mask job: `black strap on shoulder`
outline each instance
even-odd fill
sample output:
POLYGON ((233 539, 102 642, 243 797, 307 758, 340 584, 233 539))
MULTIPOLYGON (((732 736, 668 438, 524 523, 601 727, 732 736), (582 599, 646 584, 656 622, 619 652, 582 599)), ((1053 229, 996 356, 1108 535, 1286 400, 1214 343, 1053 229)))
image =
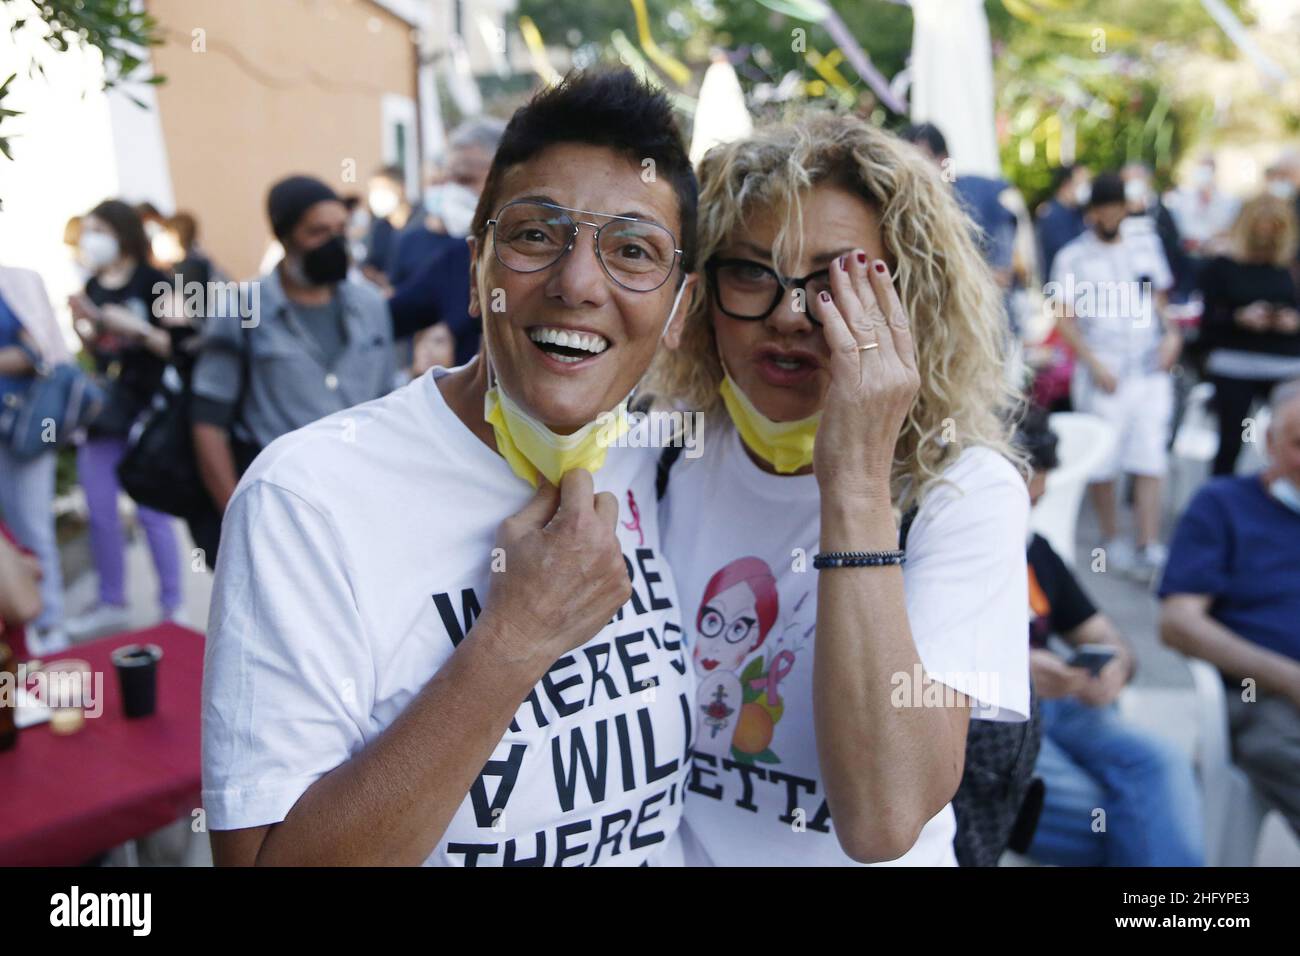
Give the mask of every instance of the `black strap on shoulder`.
POLYGON ((674 443, 664 448, 658 462, 656 480, 656 500, 662 500, 666 492, 671 468, 683 451, 683 443, 674 443))
POLYGON ((900 523, 899 542, 898 549, 905 551, 908 536, 911 526, 915 519, 918 512, 918 506, 914 505, 902 516, 900 523))

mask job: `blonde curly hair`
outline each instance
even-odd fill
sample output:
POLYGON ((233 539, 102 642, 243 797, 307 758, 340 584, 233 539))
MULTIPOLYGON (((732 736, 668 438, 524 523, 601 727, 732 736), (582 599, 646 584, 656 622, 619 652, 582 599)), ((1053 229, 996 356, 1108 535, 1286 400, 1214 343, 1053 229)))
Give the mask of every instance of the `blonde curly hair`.
MULTIPOLYGON (((1005 310, 1002 294, 978 250, 972 224, 937 168, 910 145, 891 134, 855 118, 821 113, 758 129, 748 139, 715 147, 701 160, 698 262, 706 262, 728 239, 743 232, 748 212, 770 207, 785 221, 772 246, 773 263, 795 263, 803 256, 802 200, 814 185, 834 184, 862 196, 878 212, 883 244, 916 344, 920 389, 899 436, 891 488, 896 505, 903 511, 920 502, 944 469, 967 447, 985 445, 1023 467, 1023 455, 1012 448, 1011 436, 1021 399, 1006 381, 1004 348, 1005 310)), ((712 323, 710 294, 701 282, 693 295, 678 349, 661 350, 649 374, 647 390, 690 410, 719 415, 722 369, 712 323)))

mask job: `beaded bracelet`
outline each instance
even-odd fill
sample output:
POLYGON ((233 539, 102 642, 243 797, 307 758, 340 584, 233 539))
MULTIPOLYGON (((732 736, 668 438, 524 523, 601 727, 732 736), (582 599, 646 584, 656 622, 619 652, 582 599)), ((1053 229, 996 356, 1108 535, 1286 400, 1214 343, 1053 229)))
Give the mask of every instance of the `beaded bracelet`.
POLYGON ((844 552, 826 552, 816 554, 813 559, 813 567, 818 570, 831 568, 900 565, 904 563, 906 553, 902 550, 867 552, 862 551, 844 552))

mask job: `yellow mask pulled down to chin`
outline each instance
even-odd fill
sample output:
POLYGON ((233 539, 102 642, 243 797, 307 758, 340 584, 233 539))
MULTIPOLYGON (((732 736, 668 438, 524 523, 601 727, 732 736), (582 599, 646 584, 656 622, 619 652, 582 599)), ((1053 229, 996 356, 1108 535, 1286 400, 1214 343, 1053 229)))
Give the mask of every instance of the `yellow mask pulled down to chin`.
POLYGON ((719 390, 728 413, 746 446, 757 456, 772 465, 779 474, 791 474, 812 465, 815 440, 821 412, 797 421, 777 422, 765 417, 725 372, 719 390))
POLYGON ((628 431, 629 421, 626 412, 626 401, 569 435, 559 435, 527 413, 495 384, 485 394, 485 419, 493 428, 498 450, 516 475, 534 486, 538 484, 539 473, 556 486, 565 473, 576 468, 584 468, 594 474, 603 466, 609 447, 628 431))

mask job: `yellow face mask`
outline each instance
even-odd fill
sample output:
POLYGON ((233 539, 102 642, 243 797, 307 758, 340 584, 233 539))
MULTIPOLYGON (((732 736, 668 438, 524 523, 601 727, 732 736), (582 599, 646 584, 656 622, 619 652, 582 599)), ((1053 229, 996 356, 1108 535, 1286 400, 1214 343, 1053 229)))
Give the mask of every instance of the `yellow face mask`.
POLYGON ((517 476, 536 487, 539 473, 556 486, 565 473, 576 468, 584 468, 594 474, 604 465, 608 449, 629 429, 626 400, 611 412, 606 413, 569 435, 557 434, 523 410, 496 385, 492 385, 485 394, 485 419, 493 428, 498 450, 517 476))
MULTIPOLYGON (((485 394, 484 418, 493 428, 498 451, 506 460, 515 474, 535 487, 540 473, 553 485, 558 485, 563 475, 574 468, 585 468, 593 474, 603 466, 608 451, 630 428, 627 407, 631 394, 614 409, 601 415, 570 435, 558 435, 524 410, 499 387, 492 369, 489 344, 485 327, 484 357, 488 364, 491 384, 485 394)), ((661 335, 666 333, 686 288, 684 283, 678 289, 661 335)))
POLYGON ((781 474, 791 474, 812 465, 815 439, 821 415, 820 411, 810 417, 790 422, 776 422, 764 416, 725 372, 719 390, 725 406, 743 441, 752 452, 771 465, 781 474))

